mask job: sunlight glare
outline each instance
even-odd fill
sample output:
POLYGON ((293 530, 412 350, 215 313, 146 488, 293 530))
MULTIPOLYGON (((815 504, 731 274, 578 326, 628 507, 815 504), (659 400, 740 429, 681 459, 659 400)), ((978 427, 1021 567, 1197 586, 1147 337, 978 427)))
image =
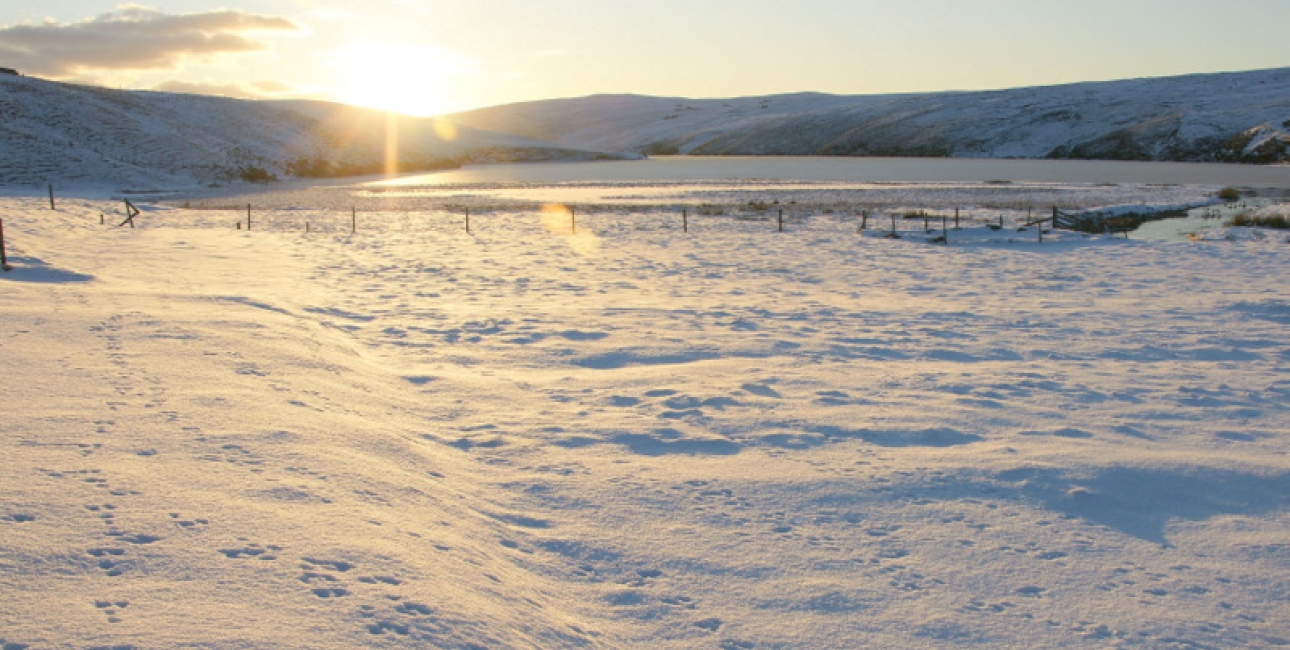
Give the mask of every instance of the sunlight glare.
POLYGON ((451 112, 460 107, 460 99, 449 96, 448 90, 454 79, 471 71, 472 62, 459 54, 443 48, 419 44, 385 44, 368 43, 353 45, 332 51, 328 58, 331 66, 338 73, 336 99, 345 104, 374 108, 412 116, 425 117, 451 112))

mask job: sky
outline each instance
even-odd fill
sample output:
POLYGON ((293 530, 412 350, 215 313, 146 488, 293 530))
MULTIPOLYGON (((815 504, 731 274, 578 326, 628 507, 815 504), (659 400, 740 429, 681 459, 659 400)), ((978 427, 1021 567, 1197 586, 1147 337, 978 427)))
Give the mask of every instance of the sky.
POLYGON ((698 98, 734 97, 808 91, 842 94, 864 94, 989 89, 1290 66, 1290 3, 1283 0, 545 0, 169 0, 125 4, 112 0, 0 0, 0 65, 43 78, 118 88, 163 90, 244 97, 326 99, 419 115, 432 115, 516 102, 610 92, 698 98))

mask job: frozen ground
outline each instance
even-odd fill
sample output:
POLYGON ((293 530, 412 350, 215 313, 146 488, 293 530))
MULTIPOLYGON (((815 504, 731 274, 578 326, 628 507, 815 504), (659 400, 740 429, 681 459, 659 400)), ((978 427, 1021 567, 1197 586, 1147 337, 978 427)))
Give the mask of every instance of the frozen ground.
POLYGON ((818 648, 1072 647, 1217 648, 1290 646, 1290 374, 1290 300, 1282 282, 1290 270, 1284 239, 1162 243, 1014 230, 1026 204, 968 209, 973 227, 951 233, 950 246, 928 245, 916 219, 901 240, 858 234, 853 212, 793 214, 777 234, 774 212, 692 216, 687 234, 673 212, 587 212, 573 226, 565 210, 476 213, 467 235, 462 213, 361 205, 355 234, 344 201, 307 210, 257 210, 252 232, 233 228, 244 212, 150 208, 124 229, 117 201, 6 198, 2 209, 13 272, 0 275, 0 410, 0 647, 11 648, 818 648), (1007 228, 981 227, 1007 208, 1007 228))

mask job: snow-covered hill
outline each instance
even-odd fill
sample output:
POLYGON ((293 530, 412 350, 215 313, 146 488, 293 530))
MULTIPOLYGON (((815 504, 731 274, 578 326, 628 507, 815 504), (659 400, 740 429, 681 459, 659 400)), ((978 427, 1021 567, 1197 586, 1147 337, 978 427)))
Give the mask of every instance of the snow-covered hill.
POLYGON ((586 159, 597 155, 524 138, 466 128, 446 128, 442 121, 398 116, 392 119, 383 112, 321 102, 259 102, 197 95, 128 91, 56 83, 34 78, 0 75, 0 186, 63 185, 138 188, 170 187, 294 176, 344 175, 385 172, 387 133, 396 133, 398 167, 404 171, 454 166, 464 161, 586 159))
POLYGON ((1271 70, 1076 84, 995 91, 859 96, 803 94, 709 100, 618 95, 543 101, 502 106, 448 116, 456 123, 558 142, 571 147, 660 154, 835 155, 1060 158, 1205 161, 1271 162, 1290 159, 1290 67, 1271 70))
POLYGON ((463 162, 582 160, 625 154, 707 154, 988 157, 1275 162, 1290 160, 1290 67, 1273 70, 1094 83, 997 91, 865 96, 841 96, 809 93, 751 98, 699 100, 628 95, 606 95, 515 104, 430 119, 394 116, 378 111, 316 101, 262 102, 183 94, 113 90, 0 74, 0 187, 57 185, 144 189, 285 178, 368 174, 386 172, 388 142, 393 142, 398 170, 413 171, 457 166, 463 162))

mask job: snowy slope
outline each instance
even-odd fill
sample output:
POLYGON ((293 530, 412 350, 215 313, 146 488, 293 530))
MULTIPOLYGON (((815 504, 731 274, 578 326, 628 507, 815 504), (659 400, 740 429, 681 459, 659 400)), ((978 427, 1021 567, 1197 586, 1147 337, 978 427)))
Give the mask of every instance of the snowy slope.
MULTIPOLYGON (((928 245, 920 222, 902 222, 905 238, 858 232, 854 213, 791 210, 783 234, 769 215, 690 216, 688 234, 671 212, 579 212, 576 234, 565 211, 479 210, 468 234, 459 214, 392 206, 353 213, 337 188, 257 214, 255 231, 233 228, 239 212, 144 206, 135 229, 99 225, 100 214, 120 211, 119 202, 68 198, 53 212, 41 197, 0 199, 13 272, 0 273, 0 377, 0 645, 7 650, 199 648, 603 648, 756 650, 779 648, 1270 648, 1290 645, 1290 438, 1290 304, 1282 283, 1290 269, 1285 240, 1164 243, 1015 230, 1031 203, 1052 198, 1053 186, 1016 184, 892 189, 940 206, 981 203, 947 245, 928 245), (1014 203, 1000 231, 981 227, 1002 211, 985 203, 1014 203)), ((1070 188, 1093 201, 1119 200, 1120 186, 1070 188)), ((1153 202, 1213 188, 1142 187, 1153 202)), ((546 185, 552 201, 571 188, 546 185)))
POLYGON ((545 139, 577 147, 650 153, 927 156, 1176 160, 1222 160, 1264 162, 1286 159, 1290 138, 1285 134, 1290 120, 1290 68, 1259 71, 1129 80, 994 91, 862 96, 803 94, 716 100, 630 96, 599 96, 508 105, 452 115, 453 122, 545 139))
POLYGON ((37 185, 130 187, 137 189, 229 182, 261 172, 265 175, 381 173, 385 170, 387 129, 392 123, 396 131, 397 157, 401 170, 413 170, 456 165, 459 161, 585 159, 595 155, 560 146, 468 128, 444 128, 435 120, 405 117, 390 118, 382 112, 319 102, 258 102, 196 95, 120 91, 0 74, 0 187, 37 185))

